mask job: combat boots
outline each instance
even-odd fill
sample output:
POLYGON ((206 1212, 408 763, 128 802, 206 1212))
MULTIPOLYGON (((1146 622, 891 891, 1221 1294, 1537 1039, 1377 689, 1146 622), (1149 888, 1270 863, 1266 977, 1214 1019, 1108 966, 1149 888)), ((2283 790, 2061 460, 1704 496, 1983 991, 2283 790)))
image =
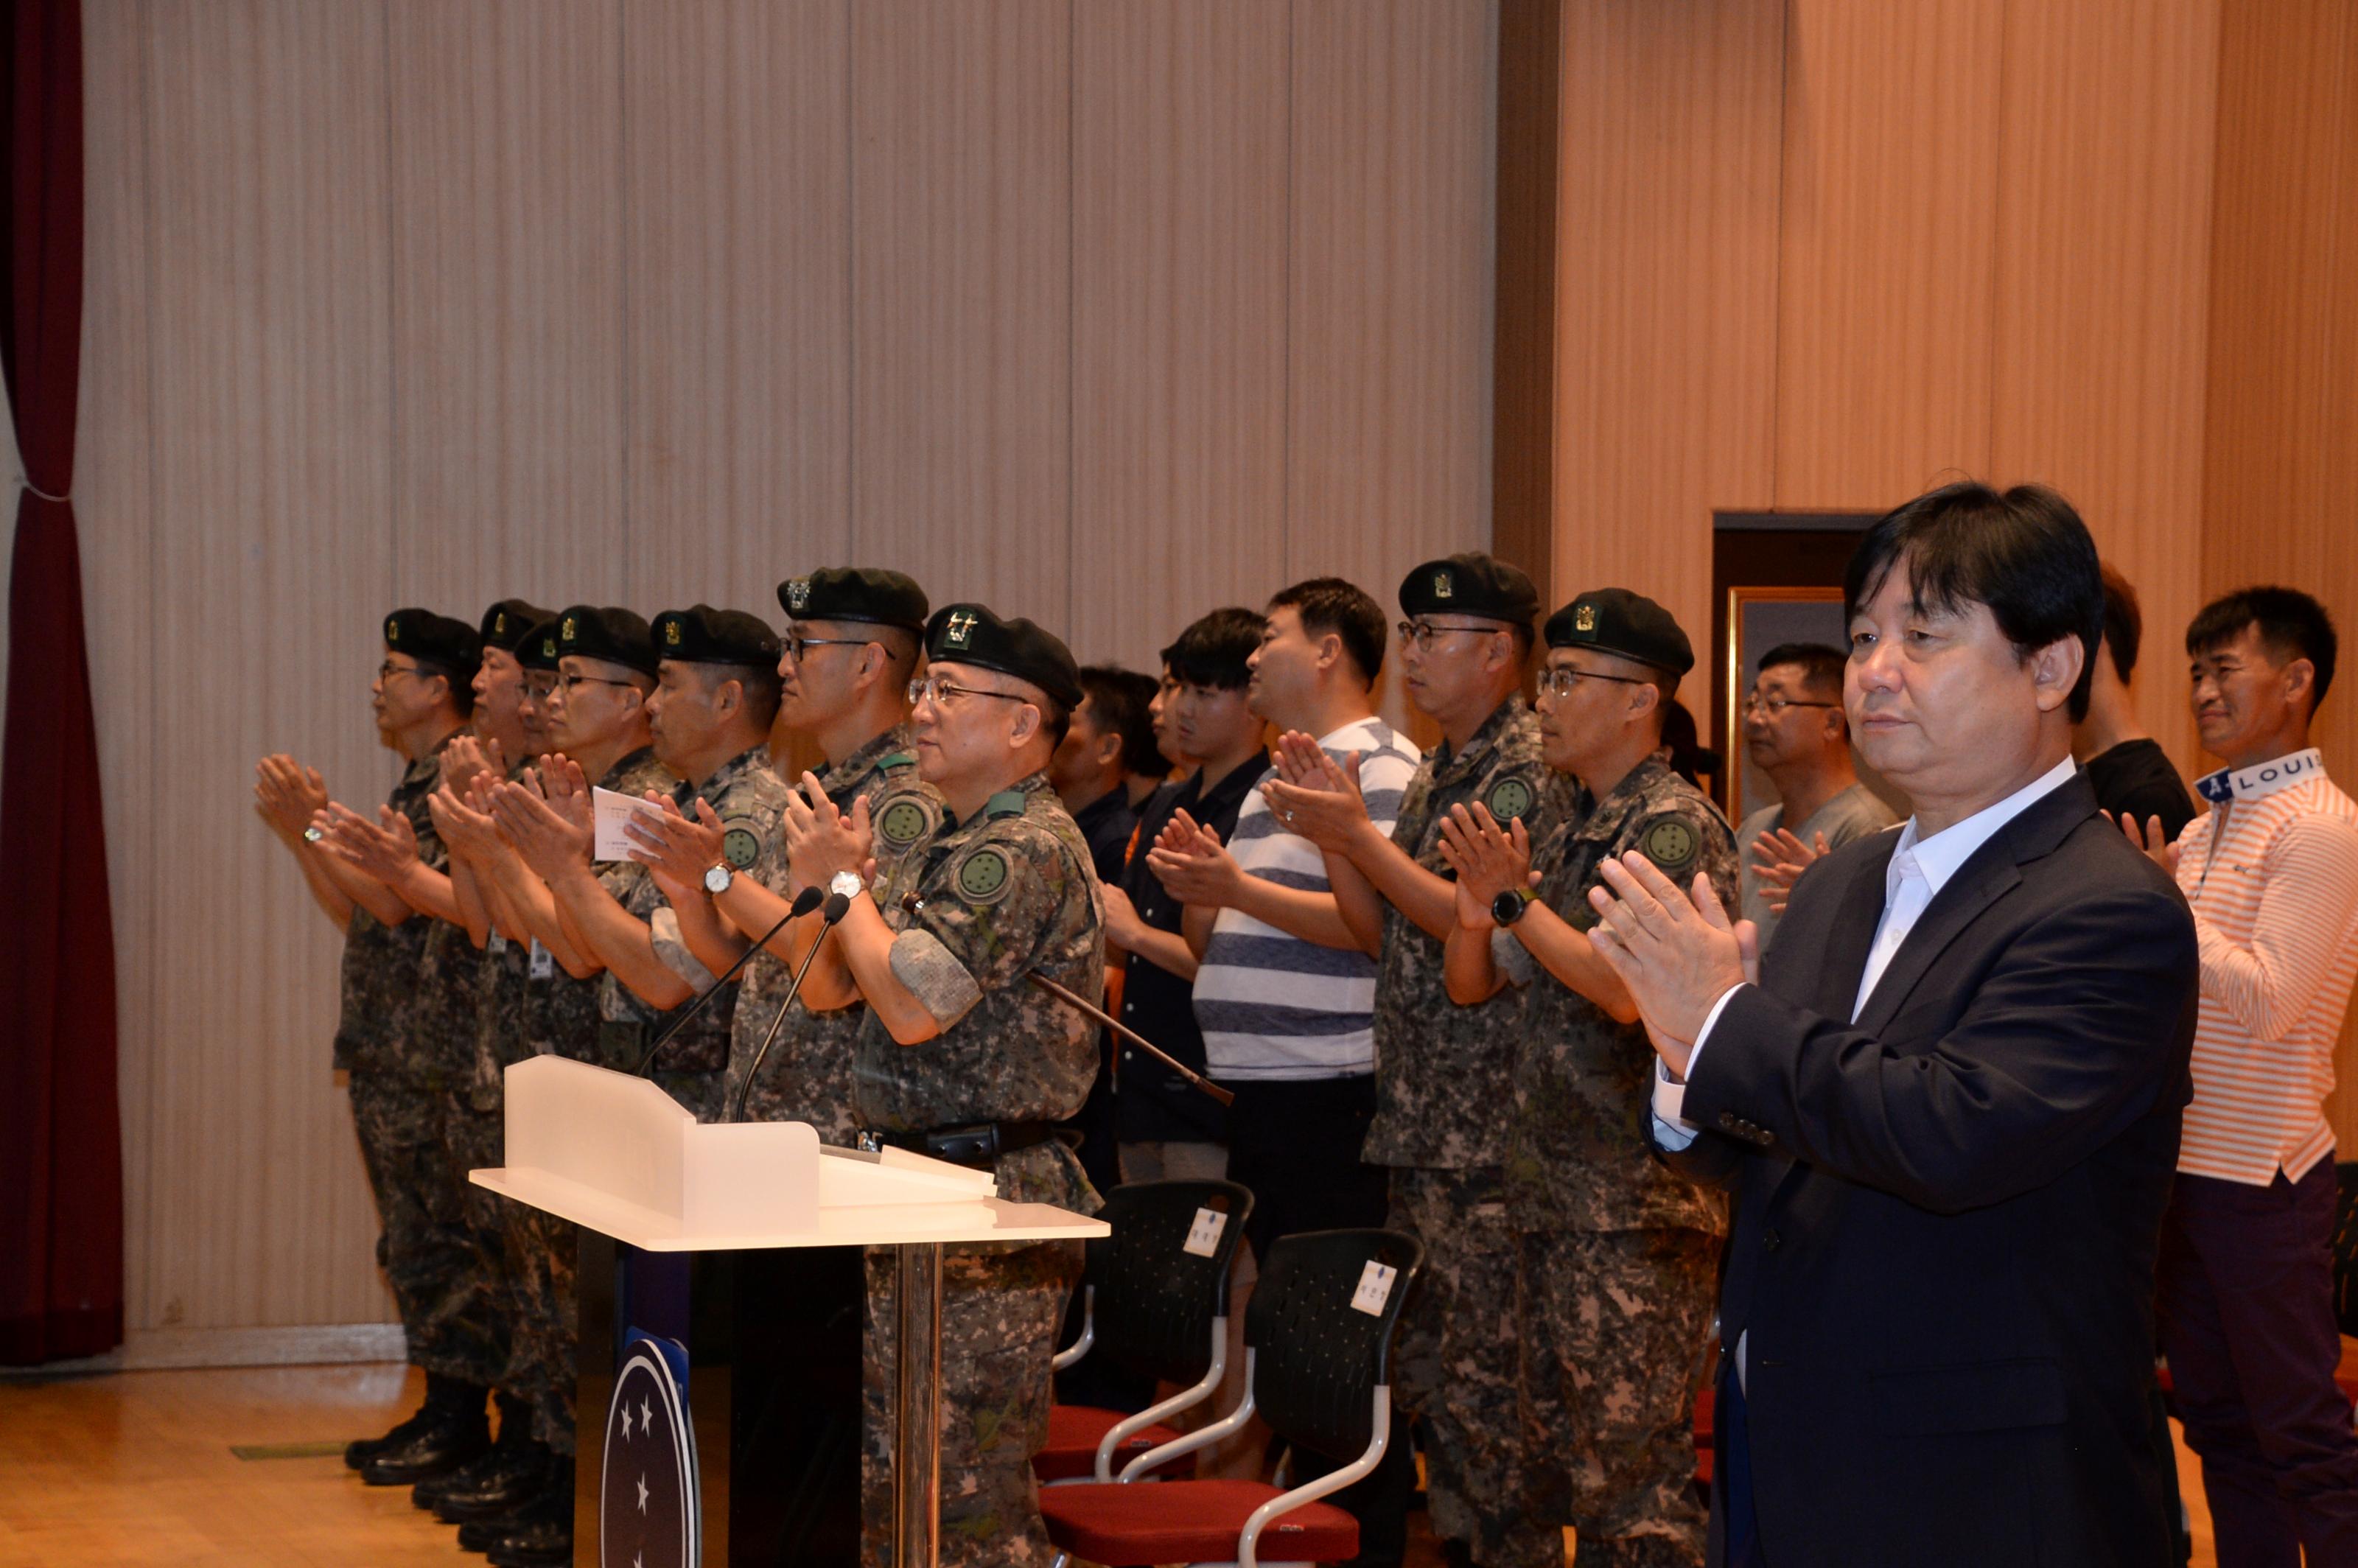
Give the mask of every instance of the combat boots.
POLYGON ((405 1440, 381 1447, 364 1462, 360 1471, 364 1483, 374 1487, 411 1486, 428 1477, 457 1470, 481 1456, 491 1446, 482 1387, 428 1373, 427 1400, 417 1425, 405 1440))

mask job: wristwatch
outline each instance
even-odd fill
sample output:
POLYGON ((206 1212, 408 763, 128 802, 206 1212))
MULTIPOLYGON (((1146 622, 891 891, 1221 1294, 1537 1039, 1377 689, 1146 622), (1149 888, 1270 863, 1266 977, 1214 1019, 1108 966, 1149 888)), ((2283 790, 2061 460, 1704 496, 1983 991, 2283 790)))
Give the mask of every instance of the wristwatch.
POLYGON ((725 860, 709 867, 704 874, 703 881, 705 888, 709 894, 717 896, 726 892, 733 883, 735 872, 730 864, 725 860))
POLYGON ((855 898, 866 889, 866 885, 858 872, 847 870, 838 871, 829 880, 828 890, 830 894, 842 896, 848 901, 855 898))
POLYGON ((1535 893, 1527 888, 1516 888, 1501 892, 1492 900, 1491 912, 1495 923, 1501 927, 1510 926, 1520 920, 1536 897, 1535 893))

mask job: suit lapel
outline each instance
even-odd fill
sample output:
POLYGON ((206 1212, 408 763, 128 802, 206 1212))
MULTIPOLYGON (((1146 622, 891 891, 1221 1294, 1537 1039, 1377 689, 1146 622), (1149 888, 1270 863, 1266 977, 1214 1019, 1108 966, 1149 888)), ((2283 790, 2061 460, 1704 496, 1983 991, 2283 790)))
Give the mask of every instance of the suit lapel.
POLYGON ((2021 881, 2014 860, 1995 840, 1974 855, 1930 903, 1892 957, 1855 1020, 1857 1027, 1872 1035, 1889 1024, 1907 998, 1950 944, 1991 903, 2021 881))
POLYGON ((1814 1010, 1833 1019, 1848 1019, 1884 908, 1887 873, 1899 834, 1882 833, 1873 852, 1860 858, 1848 888, 1843 893, 1826 937, 1825 960, 1819 968, 1819 993, 1810 1000, 1814 1010))

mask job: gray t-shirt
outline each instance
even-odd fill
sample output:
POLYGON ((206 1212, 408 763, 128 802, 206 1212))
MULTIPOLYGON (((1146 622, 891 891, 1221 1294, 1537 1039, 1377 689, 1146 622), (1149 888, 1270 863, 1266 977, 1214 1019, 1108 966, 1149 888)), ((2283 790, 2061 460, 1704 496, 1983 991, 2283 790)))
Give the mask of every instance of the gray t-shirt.
MULTIPOLYGON (((1863 783, 1856 783, 1832 797, 1794 831, 1804 845, 1814 843, 1814 836, 1823 833, 1830 849, 1896 825, 1898 819, 1888 806, 1863 783)), ((1779 919, 1768 905, 1763 886, 1754 867, 1758 857, 1753 845, 1761 835, 1777 829, 1782 806, 1770 804, 1747 816, 1737 829, 1736 843, 1741 868, 1740 885, 1741 915, 1757 923, 1764 947, 1779 919)))

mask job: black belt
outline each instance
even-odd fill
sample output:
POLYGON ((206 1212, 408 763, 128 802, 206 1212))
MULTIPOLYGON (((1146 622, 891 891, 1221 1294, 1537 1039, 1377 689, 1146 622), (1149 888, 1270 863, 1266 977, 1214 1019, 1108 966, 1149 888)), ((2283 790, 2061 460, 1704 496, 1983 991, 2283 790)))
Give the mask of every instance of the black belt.
POLYGON ((991 1122, 920 1131, 871 1129, 860 1132, 860 1148, 871 1150, 888 1145, 954 1163, 977 1168, 989 1168, 1001 1157, 1047 1141, 1055 1136, 1055 1125, 1046 1121, 991 1122))

